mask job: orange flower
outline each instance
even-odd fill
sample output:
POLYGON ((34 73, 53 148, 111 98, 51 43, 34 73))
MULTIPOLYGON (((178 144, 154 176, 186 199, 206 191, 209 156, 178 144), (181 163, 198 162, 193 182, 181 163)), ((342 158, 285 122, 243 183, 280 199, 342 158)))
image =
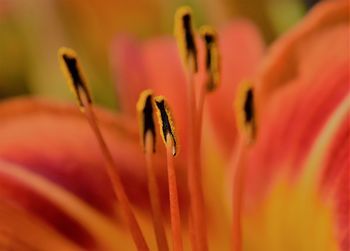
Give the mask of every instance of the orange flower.
MULTIPOLYGON (((125 204, 116 202, 110 175, 104 168, 106 149, 100 149, 88 124, 77 108, 55 102, 50 102, 32 98, 18 98, 3 102, 0 106, 0 115, 2 122, 0 129, 1 140, 0 145, 0 220, 5 223, 0 225, 0 246, 6 249, 25 250, 31 248, 42 250, 90 250, 133 250, 134 246, 129 233, 121 223, 125 204)), ((155 250, 156 243, 152 229, 152 220, 147 189, 147 179, 144 156, 140 148, 135 111, 136 102, 140 92, 147 87, 151 87, 155 93, 165 95, 169 101, 169 106, 173 108, 180 148, 179 156, 175 160, 181 218, 183 224, 182 232, 185 247, 189 247, 190 237, 187 224, 187 211, 189 203, 185 163, 188 159, 188 141, 186 97, 186 77, 182 68, 174 38, 165 37, 149 41, 139 46, 127 38, 118 42, 112 47, 119 53, 111 58, 117 60, 119 77, 121 77, 119 94, 123 107, 122 114, 111 114, 97 108, 92 109, 96 115, 98 127, 111 153, 126 192, 150 249, 155 250)), ((245 21, 240 21, 229 25, 219 32, 219 47, 222 59, 222 89, 208 97, 208 108, 214 129, 204 128, 207 137, 203 139, 204 150, 208 152, 203 160, 205 174, 215 172, 220 178, 210 175, 203 180, 213 193, 205 197, 208 205, 209 246, 227 248, 230 240, 229 202, 224 180, 225 169, 207 169, 214 160, 216 166, 225 165, 235 141, 234 118, 231 112, 221 113, 225 106, 230 108, 238 80, 253 73, 262 54, 262 43, 254 27, 245 21), (217 131, 221 139, 216 142, 211 131, 217 131)), ((168 199, 164 150, 157 143, 157 152, 153 163, 157 180, 159 184, 160 202, 166 218, 168 218, 168 199)), ((199 48, 200 71, 205 71, 204 48, 199 48)), ((75 86, 79 98, 80 105, 84 104, 84 88, 75 86)), ((168 220, 164 220, 165 231, 170 232, 168 220)), ((77 77, 72 75, 72 85, 74 86, 77 77)), ((199 82, 203 76, 197 75, 199 82)), ((82 107, 84 113, 89 109, 82 107)))
POLYGON ((235 251, 348 250, 349 236, 349 168, 348 161, 350 100, 348 95, 349 79, 348 39, 346 35, 349 29, 348 1, 333 1, 320 4, 299 26, 275 43, 254 78, 252 78, 262 54, 263 46, 254 28, 242 21, 231 24, 217 33, 208 27, 200 29, 199 37, 195 35, 190 8, 181 8, 176 16, 176 30, 182 65, 174 39, 166 37, 149 41, 142 45, 126 37, 117 39, 113 47, 112 62, 119 81, 118 88, 123 114, 113 115, 93 106, 75 51, 64 48, 59 51, 60 63, 77 97, 82 114, 76 109, 66 105, 24 98, 5 102, 0 105, 0 158, 0 248, 19 250, 135 250, 157 250, 168 250, 171 242, 174 251, 189 250, 228 250, 231 243, 235 251), (141 139, 144 149, 140 149, 136 125, 137 116, 141 124, 141 139), (153 116, 154 109, 158 113, 160 138, 153 116), (230 112, 234 95, 237 118, 230 112), (222 168, 232 160, 233 170, 222 168), (154 136, 157 140, 155 155, 153 149, 154 136), (233 184, 233 201, 228 195, 233 184), (232 202, 233 220, 229 210, 232 202), (160 146, 161 137, 166 147, 160 146), (166 96, 153 97, 153 93, 166 96), (246 78, 241 87, 237 84, 246 78))

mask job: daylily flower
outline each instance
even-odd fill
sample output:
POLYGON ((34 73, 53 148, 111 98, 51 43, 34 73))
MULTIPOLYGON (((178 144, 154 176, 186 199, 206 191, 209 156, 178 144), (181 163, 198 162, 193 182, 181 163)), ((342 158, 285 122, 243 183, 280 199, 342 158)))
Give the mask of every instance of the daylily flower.
MULTIPOLYGON (((344 34, 349 27, 346 9, 349 5, 339 2, 322 4, 298 27, 275 44, 256 77, 251 78, 262 56, 263 46, 254 28, 245 22, 236 22, 219 31, 219 49, 222 59, 221 85, 216 92, 208 94, 206 111, 210 114, 204 120, 202 144, 204 152, 202 159, 205 201, 207 227, 210 250, 228 250, 231 240, 237 241, 237 250, 348 250, 348 199, 343 187, 348 185, 346 166, 348 130, 344 121, 350 107, 346 91, 348 83, 348 60, 344 54, 348 43, 344 34), (250 104, 240 111, 251 119, 242 122, 242 133, 236 132, 234 115, 230 111, 238 84, 244 78, 253 79, 254 86, 239 93, 243 105, 250 104), (239 178, 234 191, 234 214, 239 216, 239 222, 233 222, 238 230, 232 237, 229 205, 231 201, 226 189, 228 171, 231 180, 231 171, 222 167, 232 158, 235 162, 235 182, 239 178), (330 41, 340 43, 325 55, 320 53, 330 41), (314 60, 321 55, 335 63, 332 67, 324 67, 321 60, 314 60), (252 121, 257 125, 249 129, 252 133, 245 134, 244 127, 252 121), (299 53, 300 48, 307 48, 307 53, 299 53)), ((121 201, 116 203, 109 177, 104 170, 104 156, 86 120, 76 107, 29 98, 20 98, 0 104, 0 158, 0 247, 6 250, 134 250, 134 246, 121 218, 121 201)), ((111 152, 127 194, 151 250, 156 250, 148 201, 144 155, 139 145, 135 106, 140 92, 151 87, 155 93, 166 96, 173 111, 181 149, 175 161, 182 214, 193 206, 188 203, 186 175, 186 164, 191 156, 189 121, 186 104, 186 75, 182 68, 175 42, 172 38, 155 39, 141 46, 128 38, 116 41, 112 58, 120 79, 118 87, 124 113, 115 115, 95 107, 96 120, 102 136, 111 152)), ((158 143, 154 163, 159 185, 161 205, 166 209, 168 199, 164 152, 158 143)), ((190 244, 198 249, 194 211, 189 211, 190 225, 183 224, 182 235, 187 250, 190 244)), ((199 72, 203 72, 205 50, 199 42, 199 72)), ((205 81, 207 77, 198 74, 194 81, 205 81)), ((187 222, 185 213, 181 221, 187 222)))

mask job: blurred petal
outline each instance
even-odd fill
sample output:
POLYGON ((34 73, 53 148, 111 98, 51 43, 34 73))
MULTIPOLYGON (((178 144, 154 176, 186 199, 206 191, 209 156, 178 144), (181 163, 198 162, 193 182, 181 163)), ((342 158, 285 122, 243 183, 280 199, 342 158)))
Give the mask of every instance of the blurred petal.
MULTIPOLYGON (((41 176, 20 166, 4 161, 0 161, 0 176, 21 184, 47 200, 47 201, 61 210, 70 217, 78 222, 89 234, 92 241, 96 241, 96 247, 110 249, 114 249, 118 248, 120 240, 124 238, 123 233, 118 231, 115 225, 109 219, 92 208, 83 201, 66 190, 41 176)), ((42 221, 38 219, 41 215, 34 217, 30 213, 26 213, 14 208, 12 212, 8 212, 8 217, 13 218, 10 216, 22 217, 26 219, 22 222, 23 232, 28 228, 33 228, 33 232, 29 232, 26 237, 16 235, 11 237, 17 238, 19 242, 24 241, 28 245, 38 245, 30 237, 31 234, 38 234, 43 229, 37 229, 38 226, 34 226, 34 223, 42 224, 44 228, 48 228, 47 230, 53 232, 46 232, 48 238, 52 238, 52 242, 57 240, 58 244, 69 243, 69 241, 66 242, 57 233, 42 221), (16 209, 19 214, 16 215, 16 209)), ((8 227, 9 234, 16 229, 16 220, 12 218, 12 222, 8 227)), ((7 203, 2 203, 0 209, 1 213, 6 213, 7 203)), ((43 242, 40 248, 49 248, 53 243, 47 243, 43 242)), ((74 235, 67 236, 74 239, 74 235)))
POLYGON ((349 60, 346 53, 349 42, 348 37, 349 22, 346 18, 347 14, 345 1, 329 1, 319 5, 299 26, 274 45, 257 79, 258 130, 256 143, 250 147, 244 163, 245 173, 244 183, 243 232, 244 247, 248 250, 348 250, 349 236, 348 216, 349 208, 349 199, 342 189, 349 183, 349 129, 348 122, 350 117, 349 81, 350 77, 349 60))
POLYGON ((336 65, 347 60, 348 56, 346 52, 348 51, 349 43, 348 33, 349 17, 348 9, 350 5, 348 1, 337 0, 333 1, 326 1, 316 6, 302 22, 275 43, 270 50, 269 55, 264 62, 261 68, 258 76, 257 91, 258 92, 257 99, 258 107, 263 107, 275 92, 286 85, 302 83, 308 83, 312 84, 311 79, 316 75, 320 73, 328 62, 332 65, 336 65), (322 55, 322 60, 319 59, 322 55))
MULTIPOLYGON (((36 174, 44 177, 67 190, 107 216, 117 218, 114 198, 110 183, 103 168, 104 160, 98 145, 84 117, 76 107, 57 103, 51 103, 34 99, 21 98, 0 103, 0 112, 1 122, 0 129, 0 158, 21 165, 36 174)), ((128 120, 123 117, 115 116, 96 108, 98 122, 115 159, 129 198, 136 206, 144 209, 148 204, 148 197, 143 154, 138 142, 139 138, 135 120, 128 120)), ((89 246, 93 244, 85 231, 78 224, 52 205, 44 198, 38 196, 20 183, 5 179, 0 179, 0 197, 11 200, 51 223, 57 229, 78 242, 89 246)), ((156 158, 155 162, 161 187, 166 188, 166 174, 163 169, 164 159, 156 158)), ((163 207, 167 208, 167 189, 160 189, 163 207)), ((186 182, 180 172, 179 179, 179 184, 186 182)), ((185 196, 180 197, 186 208, 185 196)), ((180 191, 185 188, 180 185, 180 191)))

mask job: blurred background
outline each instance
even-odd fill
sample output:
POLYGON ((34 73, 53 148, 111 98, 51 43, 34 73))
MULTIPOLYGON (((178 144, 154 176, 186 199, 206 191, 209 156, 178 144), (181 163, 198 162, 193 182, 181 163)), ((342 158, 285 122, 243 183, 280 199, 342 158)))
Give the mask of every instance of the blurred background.
POLYGON ((116 109, 118 104, 114 94, 113 79, 109 62, 110 45, 114 37, 121 33, 128 33, 142 40, 155 36, 165 34, 171 34, 173 29, 173 16, 176 8, 183 4, 192 6, 195 13, 195 21, 196 25, 207 23, 219 26, 231 19, 243 17, 248 18, 257 25, 267 45, 303 17, 308 10, 318 1, 316 0, 163 0, 0 0, 0 99, 20 95, 36 95, 59 99, 71 99, 70 94, 67 89, 57 63, 57 49, 63 45, 76 49, 82 61, 97 103, 116 109))

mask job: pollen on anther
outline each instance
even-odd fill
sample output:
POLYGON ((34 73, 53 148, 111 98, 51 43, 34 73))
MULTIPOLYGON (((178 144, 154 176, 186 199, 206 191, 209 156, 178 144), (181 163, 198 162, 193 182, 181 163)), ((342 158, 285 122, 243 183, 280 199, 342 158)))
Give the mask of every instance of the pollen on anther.
POLYGON ((174 121, 169 107, 164 97, 162 96, 158 96, 154 98, 156 104, 158 121, 160 126, 160 133, 162 137, 164 144, 167 145, 167 141, 168 135, 170 136, 173 142, 173 147, 172 152, 174 157, 177 153, 178 149, 175 130, 174 121))
POLYGON ((249 141, 255 140, 256 132, 256 122, 255 113, 254 94, 254 90, 251 82, 247 81, 243 81, 238 88, 236 97, 235 102, 235 108, 236 120, 237 126, 239 131, 247 137, 249 141))
POLYGON ((80 107, 84 106, 82 98, 82 93, 90 104, 92 101, 91 96, 88 88, 85 76, 79 62, 77 55, 75 51, 69 48, 61 47, 58 51, 58 58, 61 69, 66 79, 68 85, 71 90, 75 95, 78 101, 80 107))
POLYGON ((195 42, 195 34, 194 36, 192 9, 187 6, 183 6, 178 8, 175 15, 175 29, 174 31, 181 57, 185 65, 195 72, 197 72, 198 68, 197 55, 197 50, 195 42))
POLYGON ((153 103, 153 92, 150 90, 144 90, 140 95, 137 104, 136 108, 137 110, 139 121, 140 134, 142 145, 145 152, 146 150, 146 141, 147 133, 150 133, 152 136, 152 148, 154 153, 155 151, 156 137, 154 120, 153 103))
POLYGON ((205 65, 208 78, 206 86, 208 91, 214 91, 220 84, 220 55, 218 47, 218 41, 217 34, 214 28, 206 25, 207 26, 202 26, 200 29, 200 34, 203 41, 204 41, 205 47, 206 58, 205 65))

